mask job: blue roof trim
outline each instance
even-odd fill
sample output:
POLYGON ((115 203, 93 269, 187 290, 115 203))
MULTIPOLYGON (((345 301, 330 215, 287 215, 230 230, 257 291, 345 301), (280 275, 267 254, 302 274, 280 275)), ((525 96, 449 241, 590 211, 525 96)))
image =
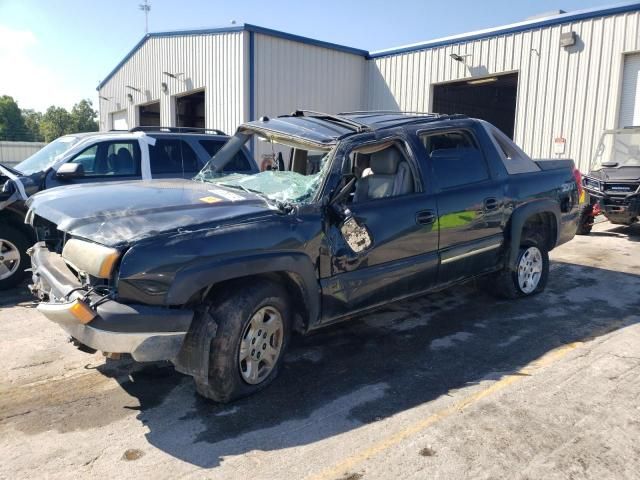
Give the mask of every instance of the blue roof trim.
POLYGON ((147 33, 133 48, 99 84, 97 90, 101 89, 115 74, 143 45, 149 38, 211 34, 217 34, 246 31, 257 33, 357 55, 372 59, 389 56, 486 38, 514 33, 581 20, 636 11, 640 10, 640 4, 637 0, 632 2, 571 12, 541 19, 535 19, 489 29, 481 30, 400 47, 372 52, 292 34, 251 24, 245 24, 219 28, 147 33))
POLYGON ((494 28, 467 33, 395 48, 371 52, 368 57, 372 59, 433 48, 491 37, 509 34, 576 21, 605 16, 618 14, 640 10, 640 2, 634 2, 571 12, 541 19, 535 19, 494 28))
POLYGON ((208 34, 219 34, 245 31, 257 33, 293 41, 361 56, 368 57, 368 51, 333 43, 310 38, 250 24, 243 24, 234 26, 206 29, 157 32, 146 34, 101 82, 97 86, 96 90, 100 90, 115 74, 143 45, 150 38, 159 38, 181 36, 203 35, 208 34))
POLYGON ((329 42, 327 42, 293 34, 258 26, 250 24, 245 24, 245 29, 253 32, 275 37, 298 42, 343 52, 366 57, 370 54, 368 51, 329 42))

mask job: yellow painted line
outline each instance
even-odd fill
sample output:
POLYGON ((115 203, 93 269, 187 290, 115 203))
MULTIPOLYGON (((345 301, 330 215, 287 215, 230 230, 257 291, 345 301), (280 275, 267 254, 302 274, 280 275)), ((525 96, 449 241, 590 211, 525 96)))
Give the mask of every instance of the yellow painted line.
POLYGON ((416 422, 397 432, 383 438, 369 447, 345 459, 336 465, 308 478, 308 480, 324 480, 329 479, 333 480, 353 470, 354 467, 384 451, 397 445, 406 439, 424 430, 442 420, 460 411, 486 397, 505 388, 510 385, 531 375, 538 369, 551 365, 584 343, 579 341, 563 345, 553 350, 527 365, 514 374, 508 375, 484 389, 466 397, 452 405, 441 410, 422 420, 416 422))

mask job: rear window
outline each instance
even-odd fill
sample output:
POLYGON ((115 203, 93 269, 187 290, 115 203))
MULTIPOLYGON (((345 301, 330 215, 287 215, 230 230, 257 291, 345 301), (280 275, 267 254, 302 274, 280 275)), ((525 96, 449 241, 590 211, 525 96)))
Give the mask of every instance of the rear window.
POLYGON ((156 138, 156 144, 149 147, 150 159, 150 165, 152 174, 170 174, 186 172, 193 173, 199 171, 197 156, 189 144, 183 140, 178 139, 156 138))
POLYGON ((449 188, 476 183, 489 179, 489 174, 486 162, 482 153, 478 147, 472 133, 465 131, 451 131, 447 132, 420 135, 420 138, 431 160, 436 181, 441 188, 449 188))
MULTIPOLYGON (((252 170, 249 162, 241 150, 240 150, 228 164, 223 168, 223 172, 249 172, 252 170)), ((200 140, 200 145, 206 150, 210 157, 214 156, 226 142, 217 140, 200 140)))
POLYGON ((489 133, 502 156, 503 163, 507 171, 510 175, 533 172, 540 171, 538 165, 532 160, 510 139, 502 132, 488 123, 489 129, 489 133))

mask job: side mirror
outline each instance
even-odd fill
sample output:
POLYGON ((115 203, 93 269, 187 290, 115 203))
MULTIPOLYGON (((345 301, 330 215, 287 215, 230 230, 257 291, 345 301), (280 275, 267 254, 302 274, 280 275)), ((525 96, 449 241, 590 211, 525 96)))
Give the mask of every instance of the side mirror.
POLYGON ((59 167, 56 173, 56 177, 60 179, 69 179, 83 177, 84 175, 84 168, 82 164, 78 163, 65 163, 59 167))
POLYGON ((345 241, 354 253, 360 253, 370 248, 372 244, 372 239, 369 231, 365 225, 360 224, 349 212, 347 217, 341 225, 340 228, 341 233, 345 241))

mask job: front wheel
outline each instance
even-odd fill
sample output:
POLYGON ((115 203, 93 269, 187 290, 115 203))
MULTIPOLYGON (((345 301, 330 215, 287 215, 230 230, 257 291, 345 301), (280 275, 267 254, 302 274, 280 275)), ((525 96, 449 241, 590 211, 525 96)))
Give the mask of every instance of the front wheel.
POLYGON ((25 251, 30 247, 28 237, 19 230, 10 225, 2 225, 0 235, 0 290, 8 289, 17 285, 25 276, 25 270, 29 267, 30 261, 29 257, 25 251))
POLYGON ((210 307, 209 313, 219 326, 210 348, 208 382, 196 379, 197 392, 209 399, 224 403, 255 393, 268 385, 277 376, 290 333, 290 310, 286 291, 278 284, 265 280, 259 280, 250 286, 238 285, 238 291, 210 307))
POLYGON ((545 247, 539 242, 532 240, 526 240, 520 247, 517 259, 515 272, 508 267, 495 275, 494 280, 491 285, 491 292, 499 297, 513 299, 530 296, 542 292, 545 288, 547 283, 549 271, 549 260, 548 253, 545 247))

